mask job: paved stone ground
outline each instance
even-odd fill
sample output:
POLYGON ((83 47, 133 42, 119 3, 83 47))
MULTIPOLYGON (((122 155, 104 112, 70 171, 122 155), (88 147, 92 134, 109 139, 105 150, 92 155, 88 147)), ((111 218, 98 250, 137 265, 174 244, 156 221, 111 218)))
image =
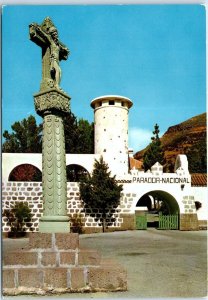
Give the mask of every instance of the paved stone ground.
MULTIPOLYGON (((80 246, 86 248, 96 249, 100 251, 103 257, 111 258, 118 261, 127 269, 128 275, 128 292, 77 294, 72 294, 44 296, 42 299, 50 299, 55 298, 66 299, 89 298, 87 299, 98 298, 106 299, 117 298, 121 299, 132 298, 161 298, 165 297, 186 298, 198 298, 207 296, 207 231, 187 232, 179 231, 157 230, 152 228, 145 231, 129 231, 99 234, 83 235, 80 236, 80 246)), ((3 249, 5 254, 9 250, 13 250, 23 247, 27 244, 28 239, 15 240, 11 239, 3 239, 3 249)), ((39 299, 39 296, 23 296, 3 297, 7 300, 24 299, 39 299)))

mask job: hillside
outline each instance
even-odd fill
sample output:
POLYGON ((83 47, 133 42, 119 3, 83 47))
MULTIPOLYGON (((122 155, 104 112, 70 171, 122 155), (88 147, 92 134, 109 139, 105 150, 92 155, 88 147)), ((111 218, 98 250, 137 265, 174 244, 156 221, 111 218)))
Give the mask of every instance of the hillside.
MULTIPOLYGON (((166 171, 173 171, 175 161, 177 154, 187 154, 189 161, 189 166, 190 172, 206 173, 206 112, 197 116, 191 118, 179 124, 169 127, 165 134, 161 137, 161 141, 163 149, 165 153, 166 163, 166 171)), ((134 156, 134 158, 141 161, 144 153, 146 149, 137 152, 134 156)))

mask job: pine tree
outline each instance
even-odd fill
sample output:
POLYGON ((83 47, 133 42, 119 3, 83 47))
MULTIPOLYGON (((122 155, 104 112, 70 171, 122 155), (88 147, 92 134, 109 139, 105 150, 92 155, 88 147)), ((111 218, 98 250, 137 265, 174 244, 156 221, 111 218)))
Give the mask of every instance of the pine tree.
POLYGON ((84 176, 80 183, 80 196, 84 203, 86 210, 87 208, 94 209, 99 209, 101 213, 100 221, 102 224, 103 232, 105 232, 106 226, 106 219, 110 219, 113 209, 117 208, 120 202, 120 198, 122 189, 123 189, 122 185, 118 185, 116 182, 115 177, 111 177, 110 174, 111 173, 108 169, 108 165, 104 161, 101 156, 100 161, 95 160, 94 169, 91 176, 84 176))
POLYGON ((34 116, 30 115, 27 119, 23 119, 22 121, 15 122, 11 127, 13 132, 11 134, 6 130, 3 134, 4 139, 5 137, 5 141, 2 146, 2 152, 15 153, 40 153, 42 150, 42 124, 38 125, 37 126, 36 120, 34 116))
POLYGON ((88 121, 81 118, 78 122, 78 135, 77 139, 79 140, 79 144, 77 148, 77 153, 88 154, 93 154, 94 152, 94 123, 91 123, 91 125, 88 121))
POLYGON ((146 171, 152 167, 156 162, 158 162, 162 165, 164 165, 165 162, 164 153, 162 149, 161 142, 159 136, 159 132, 160 132, 158 124, 157 123, 154 127, 153 135, 154 135, 151 139, 152 141, 145 152, 143 158, 143 167, 145 170, 146 171))
MULTIPOLYGON (((4 141, 2 145, 2 152, 7 153, 42 153, 42 124, 37 125, 35 117, 31 115, 26 119, 19 121, 15 122, 11 127, 13 133, 9 133, 6 129, 3 134, 4 141)), ((93 153, 94 149, 94 124, 92 123, 90 124, 87 120, 81 119, 78 122, 75 115, 71 112, 64 115, 63 119, 65 136, 65 145, 66 153, 83 153, 89 154, 93 153)))

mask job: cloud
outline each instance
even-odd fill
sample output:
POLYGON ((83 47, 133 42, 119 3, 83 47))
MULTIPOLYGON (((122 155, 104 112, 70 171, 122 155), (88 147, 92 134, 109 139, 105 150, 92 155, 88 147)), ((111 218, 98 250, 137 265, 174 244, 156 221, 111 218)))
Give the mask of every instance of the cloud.
POLYGON ((129 148, 133 148, 134 153, 143 149, 151 142, 151 138, 153 135, 152 131, 145 129, 135 127, 131 127, 130 129, 129 127, 129 148))

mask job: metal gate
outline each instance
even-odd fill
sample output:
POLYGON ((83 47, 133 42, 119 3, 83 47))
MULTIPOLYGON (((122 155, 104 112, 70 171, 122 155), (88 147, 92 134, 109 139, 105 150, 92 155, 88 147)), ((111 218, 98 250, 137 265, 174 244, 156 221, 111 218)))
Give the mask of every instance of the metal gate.
POLYGON ((146 230, 147 228, 147 217, 146 215, 142 215, 140 216, 136 216, 136 229, 141 230, 146 230))
POLYGON ((159 228, 157 229, 162 229, 166 230, 171 229, 179 229, 178 220, 179 220, 178 215, 162 215, 162 213, 159 213, 159 228))

